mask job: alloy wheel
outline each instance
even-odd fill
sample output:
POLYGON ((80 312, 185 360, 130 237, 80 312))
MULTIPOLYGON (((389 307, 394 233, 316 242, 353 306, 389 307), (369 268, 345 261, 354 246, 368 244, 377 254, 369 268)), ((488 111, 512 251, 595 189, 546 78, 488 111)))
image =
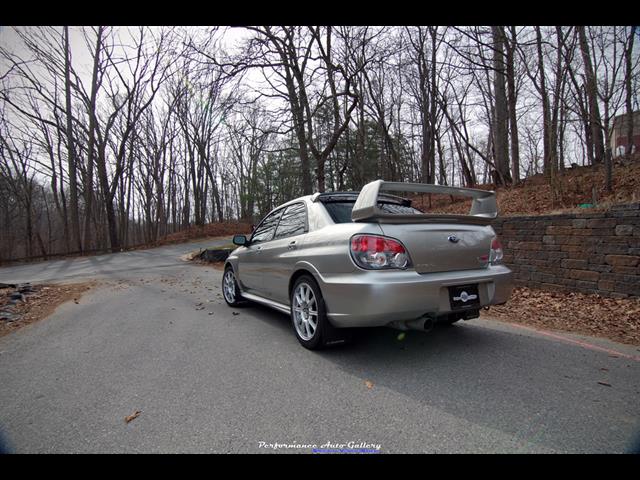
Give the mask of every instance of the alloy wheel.
POLYGON ((318 326, 318 308, 316 298, 312 288, 308 283, 302 282, 296 288, 293 295, 293 300, 292 304, 294 321, 294 325, 297 333, 303 340, 308 341, 314 337, 318 326))
POLYGON ((223 288, 223 293, 225 298, 228 303, 233 304, 236 300, 236 287, 235 276, 232 270, 230 268, 224 273, 223 288))

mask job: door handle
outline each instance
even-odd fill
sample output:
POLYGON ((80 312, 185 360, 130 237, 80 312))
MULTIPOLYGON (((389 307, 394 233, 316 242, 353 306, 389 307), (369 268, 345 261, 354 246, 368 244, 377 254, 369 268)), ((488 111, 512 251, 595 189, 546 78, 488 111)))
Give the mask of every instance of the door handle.
POLYGON ((297 248, 296 243, 296 241, 293 241, 288 244, 288 248, 289 250, 293 250, 297 248))

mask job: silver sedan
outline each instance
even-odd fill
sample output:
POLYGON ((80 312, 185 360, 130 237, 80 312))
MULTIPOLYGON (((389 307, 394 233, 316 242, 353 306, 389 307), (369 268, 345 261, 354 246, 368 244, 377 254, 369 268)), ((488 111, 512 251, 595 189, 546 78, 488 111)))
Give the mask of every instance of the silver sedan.
POLYGON ((250 236, 236 235, 233 242, 238 246, 226 260, 222 286, 225 300, 233 308, 248 301, 258 302, 290 315, 295 335, 304 347, 313 349, 344 340, 350 327, 390 326, 401 329, 429 330, 435 323, 450 323, 477 317, 481 307, 506 302, 511 294, 511 271, 502 264, 502 248, 490 223, 497 214, 495 193, 480 190, 377 180, 368 184, 359 192, 331 192, 301 197, 277 207, 261 221, 250 236), (473 198, 470 215, 438 214, 425 213, 411 206, 411 200, 383 191, 431 193, 467 196, 473 198))

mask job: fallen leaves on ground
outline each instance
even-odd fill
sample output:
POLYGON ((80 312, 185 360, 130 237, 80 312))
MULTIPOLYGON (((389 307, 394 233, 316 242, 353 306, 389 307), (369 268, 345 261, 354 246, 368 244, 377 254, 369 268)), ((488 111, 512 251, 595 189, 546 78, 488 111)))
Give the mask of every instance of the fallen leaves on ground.
MULTIPOLYGON (((0 337, 8 334, 24 326, 35 322, 45 318, 54 312, 57 307, 63 303, 68 301, 73 300, 75 304, 79 303, 80 296, 94 286, 95 282, 84 283, 37 285, 33 285, 34 293, 25 296, 25 302, 19 302, 13 306, 11 311, 19 316, 17 320, 10 322, 0 320, 0 337)), ((9 298, 7 293, 0 291, 0 310, 10 308, 8 304, 9 298)))
POLYGON ((482 311, 482 317, 494 318, 512 323, 524 324, 542 328, 564 331, 605 338, 632 345, 640 345, 640 298, 617 299, 604 297, 596 294, 587 294, 572 292, 566 293, 532 289, 525 287, 515 287, 509 301, 504 305, 492 306, 488 312, 482 311))
POLYGON ((129 423, 140 415, 141 411, 137 410, 132 414, 130 415, 125 417, 125 422, 128 423, 129 423))
MULTIPOLYGON (((577 206, 581 204, 592 203, 593 199, 592 187, 596 187, 596 197, 597 207, 607 208, 609 205, 638 201, 640 197, 640 156, 636 155, 634 160, 614 161, 612 181, 613 185, 611 194, 604 189, 605 171, 603 165, 583 166, 565 169, 563 173, 557 177, 557 190, 553 192, 548 181, 542 173, 526 178, 518 187, 497 187, 492 184, 476 185, 475 188, 495 191, 499 214, 503 216, 524 215, 534 215, 576 211, 586 212, 577 206)), ((472 202, 469 198, 444 195, 416 194, 410 196, 413 200, 413 205, 432 213, 468 214, 472 202)))

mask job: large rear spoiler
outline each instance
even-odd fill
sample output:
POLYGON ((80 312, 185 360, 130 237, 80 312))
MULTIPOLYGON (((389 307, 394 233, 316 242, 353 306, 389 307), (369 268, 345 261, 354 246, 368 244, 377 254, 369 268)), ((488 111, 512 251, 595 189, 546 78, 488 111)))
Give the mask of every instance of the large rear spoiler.
POLYGON ((445 221, 480 224, 489 224, 497 215, 497 204, 494 192, 468 188, 441 186, 437 185, 416 183, 386 182, 382 180, 376 180, 365 185, 360 192, 352 211, 352 218, 353 222, 374 221, 385 223, 424 223, 445 221), (401 215, 384 212, 378 206, 378 195, 382 191, 428 193, 472 197, 473 201, 469 215, 451 214, 411 214, 401 215))

